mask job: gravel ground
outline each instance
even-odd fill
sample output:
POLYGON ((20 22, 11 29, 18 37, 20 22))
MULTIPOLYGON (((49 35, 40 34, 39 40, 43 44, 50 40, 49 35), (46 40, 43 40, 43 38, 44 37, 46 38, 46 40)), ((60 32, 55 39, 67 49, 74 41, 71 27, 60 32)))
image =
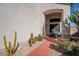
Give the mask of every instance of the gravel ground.
MULTIPOLYGON (((31 48, 28 43, 29 42, 24 42, 19 45, 21 46, 19 46, 17 51, 16 52, 13 56, 27 56, 31 51, 37 47, 42 43, 44 42, 44 40, 42 41, 38 41, 34 44, 33 44, 31 48)), ((4 51, 6 50, 1 50, 0 52, 0 56, 7 56, 6 52, 4 51)))
POLYGON ((62 53, 58 51, 60 49, 57 48, 58 44, 54 42, 51 44, 55 45, 52 47, 52 52, 48 55, 51 56, 62 56, 62 53))
POLYGON ((50 54, 49 56, 62 56, 62 53, 58 52, 55 50, 53 50, 50 54))

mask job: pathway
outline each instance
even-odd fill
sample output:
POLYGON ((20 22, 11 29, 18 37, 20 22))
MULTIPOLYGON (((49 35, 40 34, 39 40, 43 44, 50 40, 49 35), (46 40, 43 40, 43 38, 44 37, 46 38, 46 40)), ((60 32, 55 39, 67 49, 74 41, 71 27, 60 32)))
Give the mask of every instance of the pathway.
POLYGON ((54 42, 52 42, 48 40, 43 40, 45 41, 41 44, 30 53, 29 52, 28 56, 47 56, 52 52, 52 48, 51 50, 50 45, 54 42))

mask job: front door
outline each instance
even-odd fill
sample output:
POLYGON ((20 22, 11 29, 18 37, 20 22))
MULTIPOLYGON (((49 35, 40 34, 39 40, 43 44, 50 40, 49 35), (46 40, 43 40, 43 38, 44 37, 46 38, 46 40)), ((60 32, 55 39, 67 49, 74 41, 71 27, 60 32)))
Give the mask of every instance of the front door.
POLYGON ((50 24, 49 28, 50 26, 49 30, 50 29, 49 31, 51 35, 54 34, 55 34, 55 28, 56 28, 58 24, 50 24))
POLYGON ((46 34, 49 35, 54 35, 58 32, 60 32, 60 19, 58 18, 54 18, 56 19, 51 19, 47 22, 46 26, 47 24, 46 29, 46 34))

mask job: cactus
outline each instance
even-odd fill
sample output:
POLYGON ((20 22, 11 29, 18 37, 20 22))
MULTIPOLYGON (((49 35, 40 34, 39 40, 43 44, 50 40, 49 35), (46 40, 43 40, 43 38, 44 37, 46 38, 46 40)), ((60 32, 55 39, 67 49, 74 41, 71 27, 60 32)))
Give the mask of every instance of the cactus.
POLYGON ((4 37, 4 44, 5 50, 9 56, 9 50, 7 44, 7 40, 5 34, 4 37))
POLYGON ((31 33, 30 38, 28 42, 30 47, 32 47, 32 45, 33 33, 31 33))
POLYGON ((4 45, 6 49, 7 47, 7 42, 5 34, 4 36, 4 45))
POLYGON ((33 36, 33 33, 31 33, 29 41, 30 48, 32 45, 33 44, 37 41, 36 40, 33 36))
POLYGON ((14 39, 14 49, 16 45, 17 36, 17 32, 15 32, 14 39))
POLYGON ((5 50, 8 56, 10 56, 14 54, 19 46, 19 42, 16 46, 17 34, 16 32, 15 32, 13 46, 11 42, 10 41, 7 45, 7 40, 5 34, 4 37, 4 44, 5 50))
POLYGON ((37 41, 36 40, 34 37, 32 40, 32 44, 33 44, 37 41))
POLYGON ((13 51, 13 54, 16 52, 18 47, 19 47, 19 42, 16 47, 13 51))
POLYGON ((13 54, 12 53, 12 46, 10 41, 9 44, 9 48, 8 46, 9 50, 9 55, 13 54))

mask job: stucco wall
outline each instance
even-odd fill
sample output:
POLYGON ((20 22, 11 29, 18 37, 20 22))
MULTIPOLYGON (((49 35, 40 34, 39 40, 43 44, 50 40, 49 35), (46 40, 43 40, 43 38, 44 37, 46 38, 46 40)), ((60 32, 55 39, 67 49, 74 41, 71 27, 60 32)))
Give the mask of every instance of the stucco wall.
POLYGON ((42 29, 45 21, 45 17, 43 13, 44 12, 47 10, 54 9, 63 9, 64 13, 63 11, 63 17, 64 15, 63 19, 65 19, 67 15, 68 15, 70 11, 70 7, 68 6, 57 4, 51 4, 47 3, 49 4, 0 4, 0 49, 4 48, 3 47, 3 35, 5 34, 6 35, 8 40, 11 41, 12 40, 14 35, 14 31, 17 31, 17 37, 18 35, 17 39, 19 43, 20 41, 20 43, 25 41, 28 40, 30 33, 33 32, 35 36, 36 34, 37 36, 37 34, 42 32, 42 29))
POLYGON ((70 34, 74 36, 74 34, 77 35, 76 32, 77 34, 78 30, 76 27, 72 26, 70 28, 70 34))

